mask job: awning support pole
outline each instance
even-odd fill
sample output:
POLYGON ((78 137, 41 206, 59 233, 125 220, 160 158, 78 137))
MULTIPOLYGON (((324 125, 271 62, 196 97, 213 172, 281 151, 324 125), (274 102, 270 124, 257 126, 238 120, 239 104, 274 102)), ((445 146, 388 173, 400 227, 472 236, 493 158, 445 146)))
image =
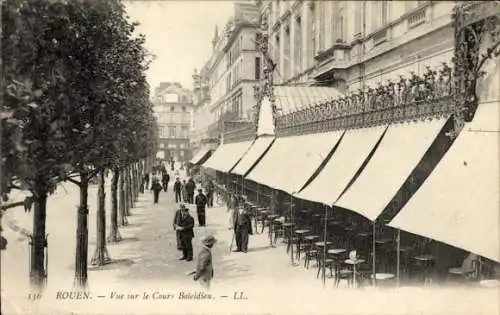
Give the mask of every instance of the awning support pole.
POLYGON ((326 261, 327 245, 326 247, 327 241, 327 232, 328 212, 328 206, 325 205, 325 209, 324 222, 325 220, 324 227, 324 236, 323 240, 324 242, 323 250, 322 265, 322 273, 323 287, 327 286, 326 285, 326 261))
POLYGON ((291 224, 290 229, 290 246, 291 260, 291 264, 294 265, 294 253, 293 249, 294 241, 293 243, 294 229, 294 221, 293 200, 293 194, 291 194, 290 197, 290 220, 291 224))
POLYGON ((397 232, 397 285, 399 288, 400 284, 400 247, 401 244, 400 239, 400 229, 398 229, 397 232))
POLYGON ((372 283, 375 288, 376 284, 376 223, 377 222, 373 221, 372 230, 373 228, 372 245, 372 283))

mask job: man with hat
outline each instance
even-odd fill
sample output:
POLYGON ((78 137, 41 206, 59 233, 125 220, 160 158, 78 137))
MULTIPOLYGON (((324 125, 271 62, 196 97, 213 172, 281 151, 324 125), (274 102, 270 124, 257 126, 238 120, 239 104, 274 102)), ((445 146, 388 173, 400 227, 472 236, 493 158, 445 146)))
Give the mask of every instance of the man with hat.
POLYGON ((247 209, 245 209, 244 205, 240 203, 235 212, 234 217, 234 230, 237 248, 236 252, 242 252, 246 253, 248 249, 249 235, 253 234, 251 222, 251 216, 247 209))
POLYGON ((189 209, 183 204, 180 205, 181 214, 175 227, 176 231, 178 231, 180 235, 179 236, 181 242, 181 246, 183 255, 180 260, 192 261, 193 257, 193 251, 192 240, 194 237, 193 226, 194 228, 194 221, 193 217, 189 213, 189 209))
POLYGON ((200 226, 205 226, 205 214, 206 206, 208 201, 207 197, 203 194, 202 189, 198 189, 198 194, 195 199, 196 208, 199 225, 200 226))
POLYGON ((210 235, 203 238, 202 241, 203 246, 198 255, 197 267, 193 278, 196 282, 199 280, 201 285, 206 289, 210 289, 210 284, 213 277, 214 273, 212 262, 212 256, 211 249, 217 240, 214 236, 210 235))

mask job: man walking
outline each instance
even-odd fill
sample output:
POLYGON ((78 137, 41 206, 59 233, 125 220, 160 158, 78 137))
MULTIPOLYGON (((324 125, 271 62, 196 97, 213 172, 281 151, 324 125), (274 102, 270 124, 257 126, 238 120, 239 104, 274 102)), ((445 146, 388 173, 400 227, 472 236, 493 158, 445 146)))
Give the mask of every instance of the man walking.
POLYGON ((180 251, 182 251, 182 246, 180 230, 177 230, 176 228, 179 224, 180 226, 180 221, 182 214, 182 207, 185 207, 182 204, 180 208, 176 210, 174 217, 173 224, 173 229, 175 230, 176 234, 176 241, 177 249, 180 251))
POLYGON ((206 218, 205 214, 207 202, 207 197, 203 194, 202 189, 198 189, 198 194, 195 201, 197 214, 199 225, 200 226, 205 226, 205 218, 206 218))
POLYGON ((249 235, 252 235, 253 231, 252 232, 251 218, 250 214, 243 206, 239 206, 235 212, 234 225, 234 230, 236 241, 237 248, 236 252, 247 252, 248 248, 249 235))
POLYGON ((156 180, 154 180, 152 185, 151 190, 153 191, 154 199, 154 204, 158 204, 159 199, 159 195, 162 189, 161 184, 156 180))
POLYGON ((194 237, 193 226, 194 228, 194 221, 193 217, 189 214, 189 210, 185 205, 181 205, 181 216, 179 220, 179 224, 176 227, 176 231, 180 231, 180 236, 181 244, 183 255, 179 260, 192 261, 193 257, 193 253, 192 240, 194 237))
POLYGON ((214 185, 212 181, 210 180, 209 179, 207 186, 207 206, 209 207, 213 207, 214 191, 214 185))
POLYGON ((163 189, 166 193, 168 189, 168 185, 170 178, 169 174, 168 174, 165 169, 165 171, 162 176, 162 181, 163 189))
POLYGON ((173 187, 175 196, 175 202, 177 203, 182 202, 181 195, 182 185, 179 179, 179 177, 177 177, 173 187))
POLYGON ((202 241, 203 246, 199 253, 198 258, 196 270, 193 278, 195 281, 199 281, 202 286, 207 290, 209 290, 211 281, 214 276, 214 271, 212 261, 212 256, 211 249, 217 241, 216 237, 210 236, 206 236, 202 241))
POLYGON ((190 178, 186 184, 187 197, 187 201, 188 203, 193 204, 194 202, 194 192, 196 188, 196 184, 193 179, 194 178, 190 178))

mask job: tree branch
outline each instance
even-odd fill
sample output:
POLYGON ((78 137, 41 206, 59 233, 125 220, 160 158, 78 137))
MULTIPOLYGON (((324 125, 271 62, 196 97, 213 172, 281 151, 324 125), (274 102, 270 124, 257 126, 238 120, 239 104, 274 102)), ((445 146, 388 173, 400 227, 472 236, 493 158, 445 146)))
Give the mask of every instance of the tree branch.
POLYGON ((25 190, 23 189, 19 186, 17 185, 11 184, 7 187, 10 189, 25 190))
POLYGON ((1 209, 5 211, 6 210, 12 208, 14 208, 20 206, 24 206, 25 201, 19 201, 21 202, 16 202, 9 204, 3 205, 2 204, 1 209))
MULTIPOLYGON (((490 59, 490 54, 486 54, 488 55, 486 56, 481 60, 476 68, 475 73, 476 75, 480 72, 482 67, 486 61, 486 60, 490 59)), ((499 40, 492 46, 491 50, 491 54, 495 54, 495 50, 500 46, 500 40, 499 40)))
POLYGON ((78 186, 82 185, 81 184, 81 182, 79 182, 69 177, 68 176, 65 180, 70 182, 78 186))

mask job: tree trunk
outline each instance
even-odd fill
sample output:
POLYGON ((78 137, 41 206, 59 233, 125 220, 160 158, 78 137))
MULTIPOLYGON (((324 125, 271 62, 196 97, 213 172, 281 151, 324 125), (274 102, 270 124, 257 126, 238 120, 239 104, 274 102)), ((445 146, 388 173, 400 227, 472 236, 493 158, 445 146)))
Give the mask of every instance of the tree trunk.
POLYGON ((93 257, 91 261, 92 265, 103 266, 111 261, 109 254, 106 247, 106 220, 105 203, 106 199, 105 188, 105 172, 103 168, 99 172, 98 202, 97 214, 96 221, 97 228, 96 239, 96 248, 93 257))
POLYGON ((129 165, 126 169, 126 191, 128 203, 127 213, 127 217, 131 215, 131 208, 133 208, 133 197, 132 193, 131 176, 131 166, 129 165))
POLYGON ((133 204, 137 201, 136 186, 136 171, 135 164, 134 162, 131 166, 131 175, 130 179, 131 183, 131 191, 133 204))
POLYGON ((31 242, 31 254, 30 277, 31 287, 37 290, 42 290, 44 286, 46 278, 45 261, 45 247, 47 246, 46 233, 46 217, 47 191, 38 192, 34 195, 33 236, 31 242))
POLYGON ((112 243, 121 241, 122 239, 118 227, 118 183, 120 175, 119 168, 115 167, 113 170, 113 176, 111 186, 111 217, 110 234, 108 238, 108 242, 112 243))
POLYGON ((89 214, 88 205, 88 190, 89 182, 88 173, 80 173, 81 182, 79 187, 80 189, 80 204, 78 208, 77 227, 77 240, 76 249, 75 272, 75 284, 78 289, 86 289, 88 276, 87 274, 88 252, 88 212, 89 214))
POLYGON ((128 222, 127 223, 126 215, 127 211, 126 208, 128 203, 126 199, 125 188, 124 186, 125 180, 124 178, 125 174, 124 168, 121 168, 120 170, 119 187, 118 192, 119 190, 119 220, 120 226, 126 226, 128 222))

